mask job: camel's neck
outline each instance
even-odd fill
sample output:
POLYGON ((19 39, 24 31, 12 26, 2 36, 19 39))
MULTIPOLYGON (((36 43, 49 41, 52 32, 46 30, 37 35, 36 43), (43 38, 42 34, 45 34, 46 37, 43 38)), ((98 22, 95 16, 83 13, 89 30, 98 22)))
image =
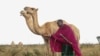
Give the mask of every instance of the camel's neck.
POLYGON ((23 15, 26 21, 26 23, 31 32, 35 33, 36 35, 35 29, 34 31, 33 21, 32 17, 30 15, 24 14, 23 15))
POLYGON ((33 15, 32 15, 34 26, 35 31, 38 35, 42 35, 43 33, 43 28, 39 26, 38 19, 38 17, 37 12, 33 15))

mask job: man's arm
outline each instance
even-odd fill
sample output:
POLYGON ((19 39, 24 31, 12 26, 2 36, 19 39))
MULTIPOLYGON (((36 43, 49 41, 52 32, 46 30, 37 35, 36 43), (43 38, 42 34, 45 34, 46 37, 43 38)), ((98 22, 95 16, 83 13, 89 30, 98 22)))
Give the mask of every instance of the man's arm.
POLYGON ((70 44, 72 45, 72 42, 67 39, 64 35, 60 33, 60 36, 66 41, 70 44))
POLYGON ((64 41, 64 39, 59 35, 53 35, 53 38, 63 43, 64 41))

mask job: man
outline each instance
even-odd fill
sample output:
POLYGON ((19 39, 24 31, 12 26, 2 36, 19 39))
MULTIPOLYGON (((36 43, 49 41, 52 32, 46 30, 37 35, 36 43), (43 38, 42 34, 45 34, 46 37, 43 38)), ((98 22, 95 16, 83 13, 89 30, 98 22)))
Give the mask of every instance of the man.
MULTIPOLYGON (((69 56, 67 55, 71 56, 71 55, 67 54, 66 53, 65 49, 69 46, 71 50, 72 55, 73 54, 73 50, 75 54, 75 56, 81 56, 81 52, 79 47, 78 44, 77 40, 76 39, 72 30, 69 25, 63 24, 63 20, 58 20, 57 23, 59 27, 58 31, 54 34, 51 36, 50 42, 52 51, 57 52, 62 52, 62 56, 69 56), (62 48, 63 47, 65 48, 62 48), (72 47, 72 48, 71 49, 71 47, 72 47), (64 50, 63 51, 63 49, 64 49, 64 50)), ((67 48, 67 50, 68 50, 68 49, 67 48)))

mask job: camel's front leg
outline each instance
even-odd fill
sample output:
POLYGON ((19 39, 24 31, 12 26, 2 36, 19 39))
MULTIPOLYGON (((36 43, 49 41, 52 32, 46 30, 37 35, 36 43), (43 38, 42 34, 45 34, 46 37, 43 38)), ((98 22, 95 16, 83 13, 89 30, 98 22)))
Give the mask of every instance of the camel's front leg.
POLYGON ((55 52, 55 56, 61 56, 61 52, 55 52))
POLYGON ((50 41, 48 40, 47 44, 46 42, 47 52, 47 56, 61 56, 61 52, 52 52, 51 49, 50 45, 50 41))
POLYGON ((45 37, 43 36, 45 43, 45 47, 46 51, 45 56, 49 56, 49 46, 48 43, 49 45, 47 37, 45 37))

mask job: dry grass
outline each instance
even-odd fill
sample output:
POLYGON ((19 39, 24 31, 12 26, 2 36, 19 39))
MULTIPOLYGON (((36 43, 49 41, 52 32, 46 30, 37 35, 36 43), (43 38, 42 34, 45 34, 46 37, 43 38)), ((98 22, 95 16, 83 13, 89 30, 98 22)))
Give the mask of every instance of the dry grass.
POLYGON ((83 56, 100 56, 100 45, 94 44, 96 45, 92 44, 84 44, 80 46, 82 47, 81 48, 83 56))
MULTIPOLYGON (((46 56, 47 49, 46 51, 45 45, 26 45, 22 46, 14 45, 13 46, 7 45, 0 45, 0 56, 46 56)), ((82 52, 83 56, 100 56, 100 45, 94 44, 82 44, 81 47, 82 52)))

